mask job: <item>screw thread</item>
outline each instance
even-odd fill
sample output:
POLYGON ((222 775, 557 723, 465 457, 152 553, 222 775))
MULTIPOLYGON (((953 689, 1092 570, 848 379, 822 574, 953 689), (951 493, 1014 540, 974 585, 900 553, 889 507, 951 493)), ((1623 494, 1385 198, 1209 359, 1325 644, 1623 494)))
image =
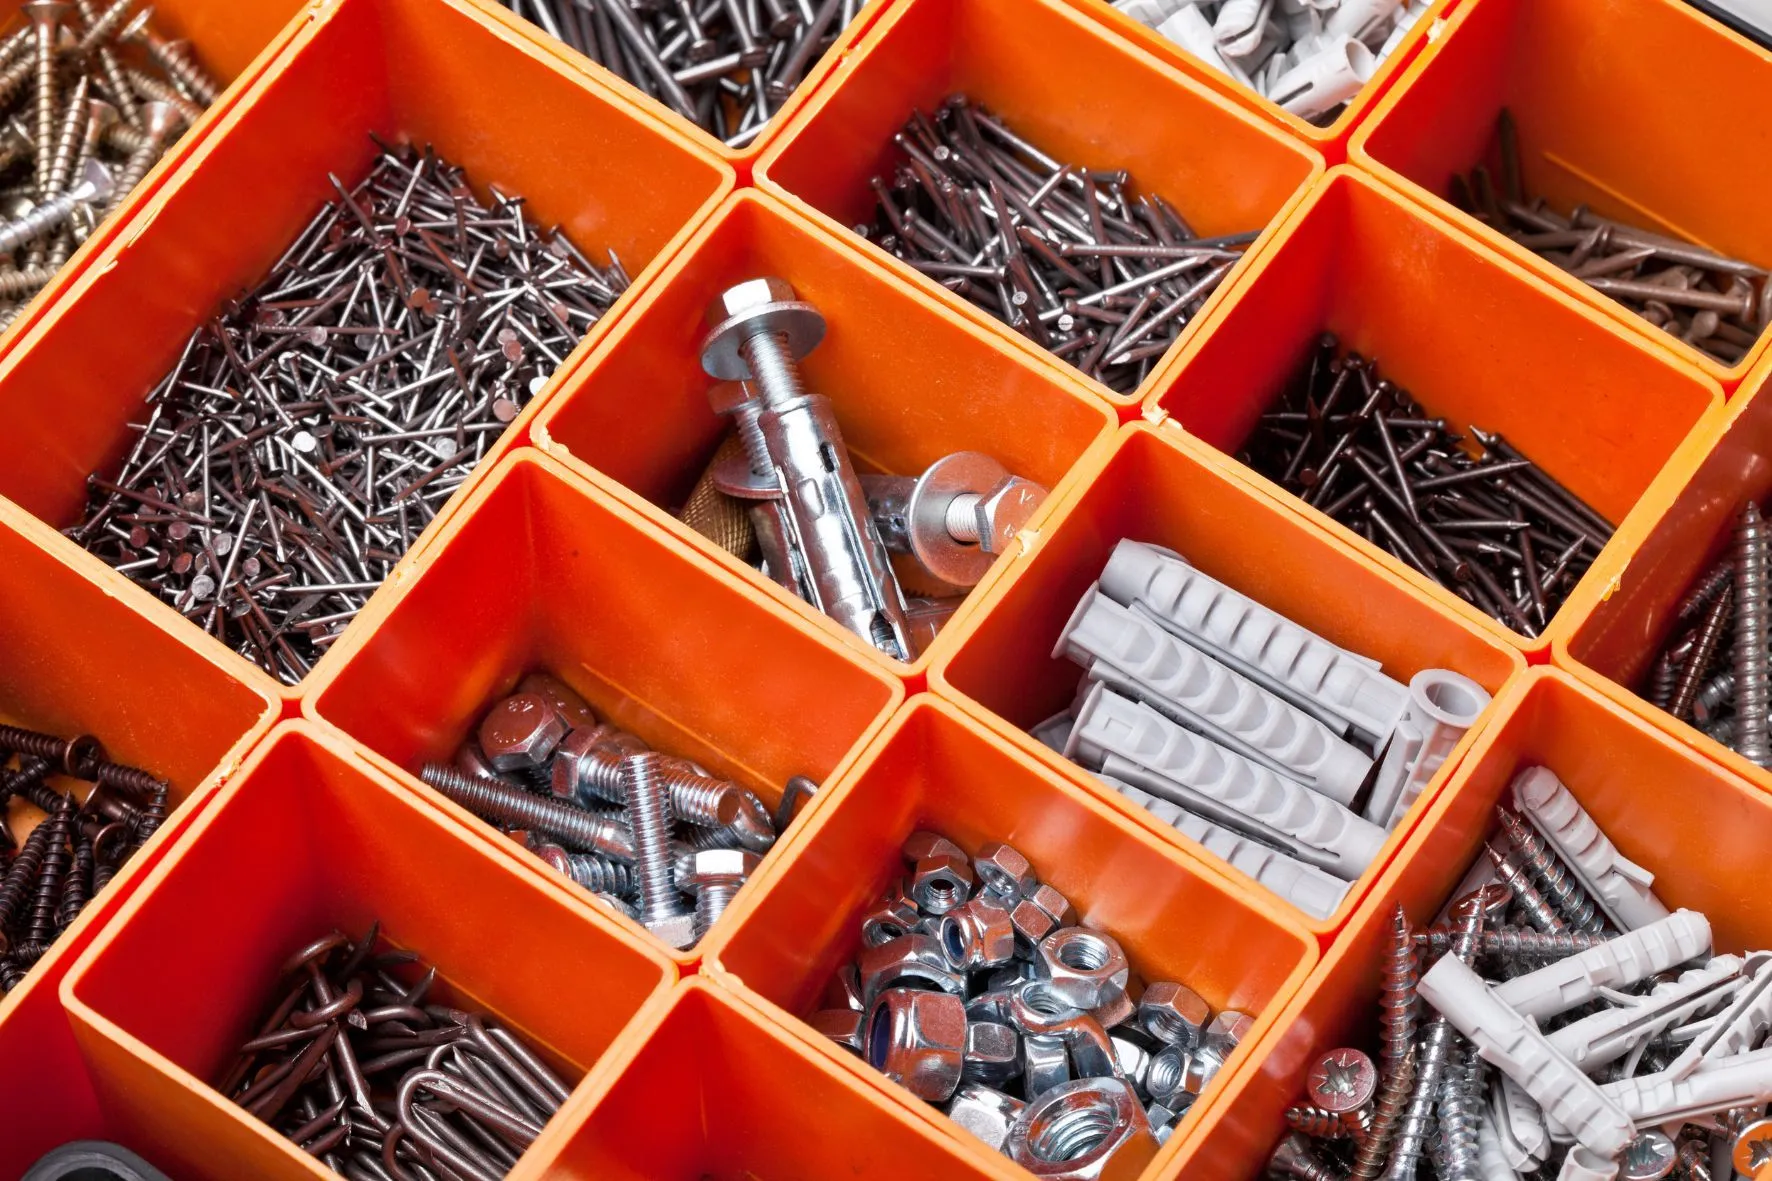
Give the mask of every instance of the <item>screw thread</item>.
POLYGON ((633 870, 630 865, 592 854, 570 853, 566 859, 569 876, 577 884, 595 893, 605 893, 626 897, 634 895, 636 887, 633 870))
POLYGON ((96 14, 89 0, 76 0, 76 7, 87 27, 78 41, 77 48, 80 53, 88 53, 101 43, 112 39, 136 0, 116 0, 101 14, 96 14))
MULTIPOLYGON (((1444 1015, 1437 1015, 1426 1025, 1417 1060, 1417 1074, 1407 1108, 1398 1129, 1395 1146, 1384 1174, 1387 1181, 1409 1181, 1413 1178, 1425 1144, 1434 1109, 1457 1036, 1444 1015)), ((1479 937, 1483 929, 1489 890, 1479 890, 1455 903, 1451 913, 1454 930, 1448 954, 1468 964, 1474 957, 1479 937)))
POLYGON ((1533 927, 1548 934, 1568 929, 1562 918, 1532 883, 1524 872, 1514 861, 1511 855, 1503 855, 1486 842, 1485 850, 1502 882, 1513 891, 1515 901, 1533 927))
POLYGON ((93 770, 98 783, 127 792, 140 799, 148 800, 158 791, 162 790, 167 786, 164 782, 145 770, 107 761, 100 761, 93 770))
POLYGON ((1735 678, 1733 670, 1720 672, 1699 689, 1693 703, 1693 719, 1700 723, 1714 722, 1722 707, 1732 702, 1735 690, 1735 678))
POLYGON ((1724 587, 1731 583, 1735 573, 1733 563, 1726 558, 1709 570, 1699 582, 1689 590, 1676 607, 1676 618, 1682 622, 1691 622, 1707 609, 1724 587))
POLYGON ((1288 1108, 1283 1115, 1288 1125, 1294 1130, 1314 1139, 1333 1140, 1350 1138, 1350 1131, 1339 1115, 1309 1104, 1299 1104, 1288 1108))
POLYGON ((105 45, 97 47, 96 52, 100 72, 105 82, 105 88, 123 120, 132 127, 138 128, 142 126, 141 104, 130 87, 120 62, 112 48, 105 45))
POLYGON ((67 842, 73 824, 74 806, 70 799, 63 797, 60 806, 40 827, 51 830, 38 873, 31 915, 27 930, 27 940, 47 944, 53 940, 58 930, 58 914, 65 880, 72 861, 67 842))
MULTIPOLYGON (((54 831, 48 821, 38 825, 29 836, 0 881, 0 932, 12 925, 45 857, 54 831)), ((0 946, 5 944, 4 936, 0 933, 0 946)))
POLYGON ((633 858, 635 842, 617 821, 527 793, 499 782, 468 777, 450 766, 426 763, 420 774, 423 781, 455 802, 490 822, 543 832, 566 844, 620 858, 633 858))
POLYGON ((641 752, 624 760, 623 773, 629 820, 635 842, 635 858, 643 924, 651 925, 682 914, 682 902, 674 884, 671 827, 672 816, 669 792, 662 780, 667 757, 655 752, 641 752))
POLYGON ((1677 1174, 1689 1181, 1712 1181, 1712 1173, 1710 1167, 1710 1151, 1707 1143, 1703 1139, 1687 1138, 1680 1142, 1676 1163, 1677 1174))
POLYGON ((151 101, 164 102, 175 109, 186 124, 197 122, 202 113, 202 108, 185 97, 177 88, 154 76, 139 70, 125 67, 122 72, 125 79, 138 93, 151 101))
POLYGON ((26 973, 26 968, 12 954, 0 958, 0 995, 10 992, 19 986, 26 973))
POLYGON ((748 400, 733 410, 732 417, 752 473, 759 476, 773 476, 774 468, 769 456, 767 442, 760 423, 761 407, 755 400, 748 400))
POLYGON ((150 57, 169 75, 198 101, 206 106, 214 103, 219 88, 215 81, 183 51, 184 43, 167 41, 151 35, 145 40, 150 57))
POLYGON ((150 795, 148 800, 132 824, 133 834, 138 844, 146 842, 165 821, 168 811, 168 790, 165 784, 157 783, 150 795))
POLYGON ((76 826, 74 833, 74 843, 71 867, 64 886, 58 912, 58 923, 64 929, 73 923, 90 899, 94 865, 94 851, 90 839, 76 826))
POLYGON ((1393 1072, 1411 1049, 1415 1035, 1418 1004, 1417 988, 1419 969, 1409 921, 1400 904, 1396 910, 1391 944, 1381 964, 1381 1062, 1386 1072, 1393 1072))
POLYGON ((110 213, 119 208, 130 192, 137 187, 160 157, 162 150, 159 144, 151 139, 132 152, 117 176, 106 211, 110 213))
POLYGON ((1446 1084, 1442 1091, 1439 1107, 1440 1135, 1443 1163, 1441 1177, 1446 1181, 1481 1181, 1478 1146, 1478 1113, 1476 1103, 1476 1064, 1463 1054, 1448 1066, 1446 1084))
POLYGON ((707 882, 697 891, 694 914, 694 936, 699 941, 718 920, 730 904, 743 884, 741 880, 735 879, 731 881, 720 880, 707 882))
MULTIPOLYGON (((674 817, 696 826, 719 827, 732 823, 742 808, 742 793, 735 783, 699 774, 685 761, 667 757, 657 773, 659 781, 669 793, 674 817)), ((620 736, 628 741, 598 747, 581 756, 579 768, 580 783, 586 794, 607 802, 626 805, 628 797, 621 769, 627 756, 645 751, 643 745, 625 734, 620 736)))
POLYGON ((56 115, 58 106, 56 86, 56 54, 55 45, 59 24, 59 13, 39 11, 33 14, 36 39, 34 47, 35 97, 35 139, 37 146, 35 179, 40 191, 46 188, 56 128, 56 115))
POLYGON ((740 349, 753 374, 753 384, 764 405, 774 407, 804 396, 805 392, 803 376, 798 361, 791 355, 785 335, 764 331, 756 331, 747 336, 740 345, 740 349))
POLYGON ((1606 929, 1606 920, 1593 897, 1570 873, 1560 857, 1523 818, 1498 807, 1499 822, 1526 870, 1542 889, 1544 896, 1573 931, 1591 934, 1603 934, 1606 929))
POLYGON ((1766 535, 1758 507, 1751 502, 1743 507, 1735 532, 1735 638, 1733 648, 1733 663, 1736 681, 1736 750, 1751 762, 1764 767, 1772 764, 1772 746, 1768 745, 1767 552, 1766 535))
POLYGON ((1388 1157, 1405 1108, 1412 1093, 1416 1070, 1415 1049, 1411 1047, 1394 1069, 1386 1077, 1374 1105, 1374 1113, 1369 1133, 1359 1146, 1349 1181, 1376 1181, 1388 1157))
POLYGON ((63 772, 82 778, 90 777, 93 762, 102 757, 102 749, 95 738, 83 735, 72 739, 63 739, 53 735, 7 725, 0 725, 0 748, 31 755, 47 760, 54 767, 60 767, 63 772))
POLYGON ((91 76, 82 74, 69 97, 54 144, 45 193, 51 195, 61 193, 66 187, 77 150, 83 138, 89 118, 87 100, 91 76))
POLYGON ((1657 659, 1652 671, 1647 692, 1648 698, 1653 705, 1666 711, 1679 680, 1681 666, 1671 652, 1663 652, 1657 659))
POLYGON ((14 795, 25 795, 28 800, 34 789, 41 785, 43 780, 50 772, 50 765, 39 757, 26 755, 16 770, 0 773, 0 810, 14 795))
POLYGON ((1692 651, 1682 668, 1673 693, 1667 705, 1668 712, 1679 718, 1688 717, 1700 682, 1710 667, 1729 619, 1733 593, 1731 588, 1725 588, 1711 606, 1700 629, 1692 651))
POLYGON ((41 266, 27 266, 0 274, 0 299, 13 300, 25 298, 44 287, 54 277, 55 269, 45 265, 41 266))
MULTIPOLYGON (((1478 947, 1481 954, 1516 958, 1539 957, 1560 957, 1577 954, 1606 941, 1606 935, 1576 930, 1549 933, 1518 927, 1501 927, 1486 931, 1480 937, 1478 947)), ((1415 944, 1433 954, 1444 953, 1451 946, 1452 932, 1448 926, 1435 925, 1414 934, 1415 944)))

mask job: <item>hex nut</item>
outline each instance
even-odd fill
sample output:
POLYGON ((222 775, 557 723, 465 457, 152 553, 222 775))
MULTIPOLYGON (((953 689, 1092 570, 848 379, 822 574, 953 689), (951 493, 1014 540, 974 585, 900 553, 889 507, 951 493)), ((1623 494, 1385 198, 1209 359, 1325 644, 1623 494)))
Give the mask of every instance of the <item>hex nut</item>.
POLYGON ((1065 927, 1054 932, 1041 942, 1036 967, 1037 974, 1060 1000, 1079 1009, 1090 1010, 1109 1004, 1124 996, 1130 979, 1130 968, 1126 955, 1116 940, 1100 932, 1080 927, 1065 927))
POLYGON ((1021 1038, 1022 1074, 1024 1081, 1024 1093, 1031 1098, 1037 1098, 1054 1088, 1071 1081, 1070 1060, 1063 1036, 1046 1034, 1030 1034, 1024 1032, 1021 1038))
POLYGON ((890 940, 916 931, 921 918, 917 905, 907 895, 901 883, 894 883, 886 891, 879 901, 862 915, 861 932, 864 947, 876 947, 890 940))
POLYGON ((1039 484, 1012 475, 979 500, 975 508, 979 545, 985 552, 999 555, 1005 552, 1047 497, 1047 490, 1039 484))
POLYGON ((849 1009, 829 1009, 815 1012, 806 1020, 814 1030, 840 1045, 858 1053, 862 1050, 862 1031, 863 1014, 849 1009))
POLYGON ((1045 1181, 1134 1181, 1153 1160, 1159 1148, 1143 1108, 1129 1085, 1123 1079, 1105 1078, 1080 1080, 1051 1089, 1034 1100, 1020 1113, 1011 1131, 1005 1152, 1013 1162, 1045 1181))
POLYGON ((1020 1037, 1010 1024, 972 1019, 968 1010, 969 1023, 967 1028, 963 1079, 999 1087, 1019 1075, 1022 1067, 1020 1037))
POLYGON ((945 915, 968 901, 974 881, 971 866, 963 855, 936 853, 918 860, 912 873, 909 892, 912 899, 927 915, 945 915))
POLYGON ((995 842, 983 846, 974 862, 974 869, 987 890, 1003 900, 1006 906, 1012 906, 1038 885, 1031 862, 1011 846, 995 842))
POLYGON ((1075 916, 1068 900, 1063 894, 1048 884, 1041 883, 1029 894, 1025 895, 1011 910, 1011 917, 1020 941, 1017 946, 1029 955, 1054 930, 1071 924, 1075 916))
POLYGON ((541 769, 567 733, 567 723, 544 698, 535 694, 518 694, 504 699, 492 708, 481 722, 477 735, 480 748, 489 763, 498 773, 541 769))
POLYGON ((825 1005, 832 1008, 845 1008, 858 1013, 864 1012, 867 1006, 864 1001, 858 968, 854 963, 847 963, 838 969, 825 990, 825 1005))
POLYGON ((1137 1011, 1137 1004, 1133 999, 1131 989, 1121 991, 1091 1011, 1090 1015, 1105 1029, 1111 1029, 1134 1018, 1137 1011))
POLYGON ((1001 965, 1012 961, 1015 951, 1015 931, 1008 911, 993 895, 982 894, 941 918, 939 937, 951 965, 958 970, 974 970, 1001 965))
POLYGON ((1205 1028, 1202 1041, 1205 1046, 1215 1051, 1220 1059, 1227 1058, 1233 1050, 1245 1040, 1253 1028, 1254 1020, 1247 1014, 1233 1010, 1224 1010, 1217 1014, 1205 1028))
POLYGON ((1150 1034, 1162 1042, 1188 1050, 1199 1044, 1211 1016, 1210 1008, 1202 998, 1184 985, 1174 982, 1157 982, 1147 986, 1139 1002, 1138 1011, 1139 1024, 1150 1034))
POLYGON ((965 994, 965 976, 953 970, 935 937, 919 934, 906 934, 876 947, 863 950, 859 963, 864 1001, 871 1006, 882 992, 908 984, 935 988, 959 997, 965 994))
POLYGON ((938 834, 924 830, 919 830, 911 834, 903 844, 901 851, 907 865, 914 865, 925 858, 933 856, 951 856, 965 858, 965 853, 957 844, 938 834))
POLYGON ((726 289, 711 300, 706 312, 706 319, 711 324, 716 324, 769 304, 797 301, 797 292, 786 280, 773 276, 764 276, 740 282, 726 289))
POLYGON ((954 1123, 977 1137, 995 1151, 1002 1151, 1014 1121, 1026 1104, 1002 1092, 974 1082, 963 1082, 944 1108, 945 1112, 954 1123))
POLYGON ((1181 1082, 1181 1092, 1196 1099, 1204 1093, 1224 1064, 1224 1057, 1209 1045, 1202 1045, 1186 1055, 1181 1082))
POLYGON ((1111 1034, 1110 1039, 1121 1074, 1133 1085, 1136 1091, 1144 1092, 1146 1072, 1153 1054, 1143 1046, 1117 1034, 1111 1034))
POLYGON ((926 1101, 938 1102, 947 1100, 959 1086, 963 1072, 967 1027, 963 1001, 959 996, 910 988, 889 988, 878 994, 867 1016, 865 1051, 868 1061, 884 1075, 926 1101))
POLYGON ((1152 1102, 1162 1105, 1172 1111, 1183 1111, 1191 1104, 1192 1098, 1185 1089, 1184 1082, 1187 1071, 1188 1051, 1170 1044, 1149 1058, 1145 1074, 1145 1089, 1152 1102))

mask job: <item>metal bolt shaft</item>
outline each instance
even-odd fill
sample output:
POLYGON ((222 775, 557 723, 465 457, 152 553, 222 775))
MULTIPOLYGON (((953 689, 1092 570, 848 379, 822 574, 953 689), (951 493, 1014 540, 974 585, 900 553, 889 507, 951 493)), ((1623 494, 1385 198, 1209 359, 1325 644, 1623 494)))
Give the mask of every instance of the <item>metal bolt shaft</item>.
POLYGON ((743 885, 743 878, 705 882, 697 889, 694 914, 694 934, 698 941, 714 926, 743 885))
POLYGON ((1767 734, 1769 685, 1767 560, 1768 556, 1766 533, 1758 507, 1751 502, 1743 507, 1735 532, 1735 632, 1733 658, 1736 687, 1735 749, 1745 758, 1759 766, 1772 766, 1772 747, 1767 734))
POLYGON ((636 859, 636 839, 619 821, 529 794, 498 781, 469 778, 450 766, 426 763, 420 775, 423 781, 450 799, 483 818, 512 827, 544 832, 567 845, 624 860, 636 859))
POLYGON ((623 764, 624 791, 635 848, 634 858, 639 889, 642 922, 650 926, 681 915, 685 909, 674 881, 671 830, 672 815, 669 789, 663 781, 667 757, 656 752, 643 752, 629 757, 623 764))

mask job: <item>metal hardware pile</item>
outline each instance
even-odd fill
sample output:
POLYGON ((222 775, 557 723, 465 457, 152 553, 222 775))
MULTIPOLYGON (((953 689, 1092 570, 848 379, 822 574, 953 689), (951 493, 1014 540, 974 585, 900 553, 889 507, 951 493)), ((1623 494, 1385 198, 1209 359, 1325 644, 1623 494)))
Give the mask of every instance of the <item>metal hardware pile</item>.
POLYGON ((1067 657, 1086 670, 1074 706, 1033 728, 1034 736, 1286 901, 1314 917, 1327 918, 1338 909, 1350 885, 1373 863, 1392 830, 1491 699, 1482 686, 1450 670, 1425 669, 1405 685, 1384 674, 1375 662, 1333 644, 1207 575, 1170 551, 1129 540, 1120 542, 1060 636, 1053 655, 1067 657))
POLYGON ((1431 5, 1424 0, 1228 0, 1115 0, 1113 6, 1172 41, 1194 57, 1296 115, 1324 126, 1333 121, 1393 52, 1431 5))
POLYGON ((1357 1048, 1336 1048, 1316 1065, 1301 1103, 1286 1114, 1294 1130, 1274 1152, 1270 1172, 1283 1178, 1415 1178, 1422 1163, 1438 1178, 1655 1179, 1754 1175, 1772 1159, 1772 1122, 1764 1114, 1772 1093, 1772 1050, 1762 1045, 1772 1016, 1772 954, 1715 954, 1707 917, 1690 910, 1670 911, 1652 892, 1653 875, 1624 858, 1552 771, 1534 766, 1516 776, 1484 854, 1438 922, 1418 930, 1400 906, 1382 964, 1378 1064, 1357 1048))
POLYGON ((1430 417, 1409 393, 1380 376, 1377 360, 1351 352, 1338 355, 1336 338, 1326 334, 1297 378, 1260 422, 1238 455, 1242 461, 1487 614, 1529 637, 1538 635, 1614 533, 1615 526, 1500 436, 1471 426, 1468 439, 1450 430, 1444 418, 1430 417))
POLYGON ((487 821, 517 836, 551 867, 674 948, 689 948, 715 923, 816 785, 803 777, 792 778, 773 817, 755 794, 728 780, 716 778, 686 760, 651 750, 639 738, 601 720, 575 691, 550 675, 532 672, 483 716, 475 738, 459 749, 454 766, 427 763, 419 774, 425 783, 487 821))
POLYGON ((119 869, 165 821, 169 809, 168 784, 147 771, 110 761, 98 739, 88 734, 65 738, 0 724, 0 758, 16 755, 16 762, 0 773, 0 918, 0 994, 11 991, 119 869), (69 781, 92 785, 82 796, 69 781), (27 822, 33 826, 18 840, 27 822))
POLYGON ((1600 216, 1583 204, 1562 215, 1543 198, 1529 196, 1524 187, 1517 130, 1510 113, 1504 109, 1497 123, 1502 173, 1500 191, 1486 166, 1478 165, 1466 176, 1454 176, 1451 197, 1460 208, 1600 292, 1607 294, 1663 331, 1727 364, 1739 363, 1772 320, 1772 286, 1765 268, 1715 253, 1691 243, 1600 216))
POLYGON ((536 1052, 486 1014, 425 1002, 438 976, 411 952, 391 950, 379 941, 378 924, 355 943, 337 930, 299 950, 284 967, 284 984, 257 1034, 244 1044, 217 1090, 339 1175, 369 1179, 458 1177, 489 1181, 505 1176, 571 1091, 536 1052))
POLYGON ((878 217, 862 231, 878 245, 1111 389, 1125 394, 1138 388, 1257 236, 1260 230, 1203 240, 1160 194, 1134 194, 1134 178, 1124 170, 1107 172, 1058 161, 1015 133, 1002 119, 960 95, 947 98, 932 119, 916 111, 894 140, 904 157, 890 181, 874 178, 878 217))
POLYGON ((735 149, 750 145, 855 17, 865 0, 686 0, 498 0, 503 5, 594 60, 735 149))
POLYGON ((1768 710, 1772 692, 1772 657, 1768 653, 1768 564, 1772 541, 1758 506, 1750 502, 1740 509, 1727 555, 1698 580, 1676 607, 1674 635, 1648 672, 1642 692, 1654 705, 1695 726, 1759 766, 1772 766, 1772 738, 1768 734, 1768 710))
POLYGON ((798 361, 823 340, 826 320, 783 279, 765 276, 730 288, 714 301, 707 315, 712 328, 701 352, 704 371, 721 382, 708 395, 715 412, 732 419, 736 442, 722 447, 680 513, 691 527, 747 561, 757 552, 765 574, 889 656, 908 662, 925 648, 961 600, 960 593, 906 596, 891 556, 903 554, 924 581, 956 592, 976 584, 1046 498, 1046 489, 1012 474, 990 456, 964 451, 943 457, 918 477, 858 476, 828 397, 808 391, 798 361))
POLYGON ((916 832, 902 847, 908 871, 861 920, 862 957, 836 974, 826 1008, 807 1017, 811 1025, 920 1098, 941 1105, 950 1118, 1019 1164, 1052 1181, 1138 1176, 1254 1024, 1248 1015, 1227 1009, 1214 1015, 1204 1000, 1180 982, 1154 982, 1137 992, 1137 976, 1118 942, 1110 934, 1080 926, 1065 895, 1039 880, 1027 859, 1006 844, 985 845, 974 859, 938 833, 916 832))
POLYGON ((198 62, 189 42, 163 38, 153 24, 151 6, 134 13, 137 0, 117 0, 101 8, 96 0, 34 0, 21 6, 0 42, 0 181, 7 193, 0 210, 0 327, 10 323, 39 289, 43 288, 104 216, 117 208, 182 132, 213 102, 221 87, 198 62))
POLYGON ((522 199, 497 194, 485 205, 470 191, 464 173, 427 150, 387 147, 364 180, 350 191, 333 177, 339 196, 305 229, 256 290, 230 302, 189 340, 176 367, 147 398, 147 417, 115 477, 91 476, 86 514, 67 535, 287 684, 299 681, 343 630, 468 473, 628 284, 618 260, 597 268, 559 232, 544 232, 525 218, 522 199))

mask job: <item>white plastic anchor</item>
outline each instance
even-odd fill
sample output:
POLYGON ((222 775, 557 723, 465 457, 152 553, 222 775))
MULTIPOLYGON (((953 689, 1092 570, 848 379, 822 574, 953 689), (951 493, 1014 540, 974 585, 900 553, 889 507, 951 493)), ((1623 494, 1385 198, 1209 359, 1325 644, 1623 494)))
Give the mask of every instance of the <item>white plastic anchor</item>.
POLYGON ((1757 1044, 1772 1022, 1772 952, 1756 952, 1748 957, 1740 972, 1747 980, 1730 1002, 1688 1046, 1665 1072, 1674 1079, 1686 1078, 1705 1062, 1745 1052, 1757 1044))
POLYGON ((1639 1124, 1652 1125, 1684 1121, 1735 1107, 1761 1105, 1772 1100, 1772 1047, 1725 1058, 1705 1060, 1699 1069, 1682 1079, 1675 1079, 1669 1070, 1608 1083, 1600 1090, 1639 1124))
POLYGON ((1114 7, 1140 23, 1153 28, 1161 24, 1184 5, 1191 6, 1191 0, 1115 0, 1114 7))
POLYGON ((1408 704, 1385 752, 1374 785, 1362 814, 1385 828, 1393 828, 1491 701, 1491 695, 1473 680, 1448 670, 1427 668, 1410 680, 1408 704))
POLYGON ((1502 1135, 1494 1120, 1478 1120, 1478 1166, 1483 1181, 1518 1181, 1519 1172, 1510 1162, 1510 1158, 1504 1147, 1502 1135))
POLYGON ((1708 952, 1711 945, 1711 926, 1705 914, 1682 909, 1656 922, 1624 934, 1536 970, 1497 984, 1495 990, 1499 998, 1513 1009, 1536 1020, 1552 1016, 1600 996, 1604 990, 1627 986, 1708 952))
POLYGON ((1354 97, 1372 76, 1377 67, 1377 61, 1371 49, 1354 37, 1326 35, 1316 51, 1275 80, 1266 97, 1286 110, 1307 120, 1322 116, 1354 97))
POLYGON ((1241 72, 1236 70, 1220 55, 1212 25, 1196 6, 1190 4, 1177 10, 1155 27, 1157 32, 1206 64, 1222 73, 1241 79, 1241 72))
POLYGON ((1599 907, 1619 930, 1628 931, 1665 917, 1670 911, 1652 892, 1653 874, 1623 856, 1561 781, 1546 767, 1532 767, 1518 773, 1511 786, 1516 808, 1543 834, 1594 898, 1599 907))
POLYGON ((1613 1005, 1558 1029, 1548 1036, 1551 1044, 1589 1074, 1627 1056, 1652 1038, 1729 999, 1739 984, 1742 962, 1738 956, 1724 956, 1711 959, 1705 967, 1683 972, 1676 981, 1655 987, 1648 996, 1609 993, 1613 1005))
POLYGON ((1324 33, 1331 38, 1349 37, 1360 41, 1370 49, 1377 50, 1388 38, 1403 6, 1402 0, 1344 0, 1327 17, 1324 23, 1324 33))
POLYGON ((1273 6, 1273 0, 1225 0, 1218 10, 1213 26, 1213 34, 1220 54, 1227 57, 1242 58, 1254 52, 1261 40, 1273 6))
POLYGON ((1550 1144, 1548 1128, 1541 1109, 1513 1079, 1503 1074, 1497 1074, 1489 1098, 1490 1120, 1486 1122, 1496 1129, 1505 1158, 1510 1166, 1519 1172, 1531 1171, 1545 1160, 1550 1144))
POLYGON ((1074 717, 1068 709, 1053 715, 1034 726, 1029 732, 1041 744, 1056 752, 1062 754, 1068 742, 1070 733, 1074 724, 1074 717))

